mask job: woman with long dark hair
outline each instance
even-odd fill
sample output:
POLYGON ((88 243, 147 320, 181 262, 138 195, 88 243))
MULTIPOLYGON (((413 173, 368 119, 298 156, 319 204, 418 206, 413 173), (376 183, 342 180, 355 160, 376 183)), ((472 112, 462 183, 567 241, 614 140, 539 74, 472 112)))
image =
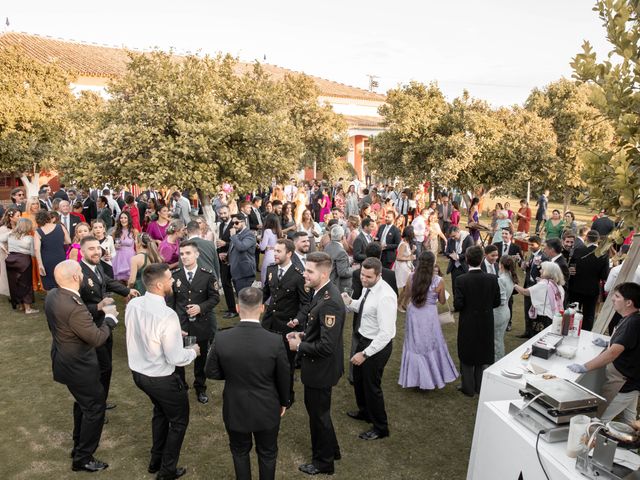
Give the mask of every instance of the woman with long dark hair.
POLYGON ((101 219, 95 219, 92 224, 92 234, 100 243, 102 254, 100 263, 106 275, 110 278, 114 278, 113 273, 113 268, 112 263, 117 254, 112 236, 107 234, 107 228, 105 222, 101 219))
POLYGON ((500 306, 494 308, 494 343, 495 361, 497 361, 505 355, 504 341, 504 337, 510 317, 510 312, 508 304, 514 289, 514 285, 518 285, 518 279, 514 260, 510 257, 506 255, 499 260, 499 271, 498 280, 501 299, 500 306))
POLYGON ((459 376, 449 352, 442 331, 438 315, 437 302, 442 304, 446 303, 444 280, 434 273, 436 256, 431 252, 425 250, 420 256, 415 272, 411 275, 405 289, 403 297, 407 312, 406 319, 405 334, 399 380, 399 384, 404 388, 416 387, 422 390, 431 390, 437 388, 443 388, 445 384, 453 381, 459 376))
POLYGON ((137 236, 137 254, 131 260, 131 264, 130 275, 128 281, 129 288, 135 288, 142 296, 147 291, 142 281, 142 276, 146 267, 150 264, 163 262, 163 260, 158 252, 156 242, 146 233, 142 233, 137 236))
POLYGON ((138 231, 133 227, 131 215, 129 211, 123 210, 119 216, 112 236, 117 254, 113 260, 113 266, 114 280, 127 281, 129 278, 131 258, 135 255, 135 238, 137 237, 138 231))
POLYGON ((401 241, 396 251, 396 259, 393 266, 393 269, 395 273, 396 283, 399 290, 405 287, 408 281, 409 276, 414 269, 415 251, 415 247, 413 244, 415 238, 413 226, 407 226, 402 232, 401 241))
POLYGON ((34 253, 34 239, 31 235, 33 227, 31 220, 25 218, 19 220, 16 225, 12 230, 8 238, 8 255, 5 262, 6 264, 9 286, 11 303, 27 314, 37 313, 39 311, 32 308, 33 300, 34 300, 32 278, 32 257, 34 253))
POLYGON ((66 259, 66 251, 64 246, 70 244, 71 240, 67 231, 63 226, 58 223, 58 217, 57 212, 50 212, 42 210, 36 214, 36 222, 38 226, 34 238, 34 248, 43 287, 46 291, 58 287, 54 277, 54 270, 57 265, 66 259))
POLYGON ((275 262, 275 254, 274 250, 278 239, 282 237, 282 233, 278 217, 274 214, 268 214, 264 221, 262 239, 259 245, 260 250, 264 252, 264 255, 261 268, 261 280, 264 286, 266 279, 266 275, 267 267, 271 265, 275 262))

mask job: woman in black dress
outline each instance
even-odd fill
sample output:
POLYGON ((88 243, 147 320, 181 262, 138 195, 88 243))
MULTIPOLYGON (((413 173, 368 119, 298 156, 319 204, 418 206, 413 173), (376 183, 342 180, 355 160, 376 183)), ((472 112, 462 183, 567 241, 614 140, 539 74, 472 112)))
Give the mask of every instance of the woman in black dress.
POLYGON ((58 264, 66 259, 66 254, 64 244, 71 244, 69 234, 63 226, 55 222, 56 217, 47 211, 41 211, 36 214, 36 222, 38 226, 34 238, 34 247, 39 267, 39 271, 44 289, 47 290, 57 287, 54 276, 54 269, 58 264))

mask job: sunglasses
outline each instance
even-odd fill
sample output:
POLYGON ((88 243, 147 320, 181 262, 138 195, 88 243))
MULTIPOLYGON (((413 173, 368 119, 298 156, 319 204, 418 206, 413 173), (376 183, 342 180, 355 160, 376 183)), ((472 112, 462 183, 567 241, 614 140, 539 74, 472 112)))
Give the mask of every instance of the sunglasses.
POLYGON ((235 225, 239 225, 243 223, 240 221, 233 221, 232 224, 235 225))

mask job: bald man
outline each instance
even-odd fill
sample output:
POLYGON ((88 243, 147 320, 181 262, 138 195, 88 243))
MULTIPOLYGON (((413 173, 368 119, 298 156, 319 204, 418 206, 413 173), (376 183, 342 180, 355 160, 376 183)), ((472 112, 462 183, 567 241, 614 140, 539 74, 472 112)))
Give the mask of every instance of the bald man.
POLYGON ((94 458, 93 454, 98 447, 104 422, 106 402, 104 390, 100 381, 100 372, 95 348, 106 342, 117 323, 117 311, 115 305, 104 306, 105 320, 99 328, 95 323, 92 316, 80 297, 79 290, 83 275, 79 262, 67 260, 57 265, 54 271, 54 277, 59 287, 48 292, 45 302, 45 311, 52 338, 52 346, 51 351, 53 376, 54 380, 67 386, 75 401, 73 410, 74 418, 72 461, 72 470, 94 472, 104 470, 109 465, 94 458))

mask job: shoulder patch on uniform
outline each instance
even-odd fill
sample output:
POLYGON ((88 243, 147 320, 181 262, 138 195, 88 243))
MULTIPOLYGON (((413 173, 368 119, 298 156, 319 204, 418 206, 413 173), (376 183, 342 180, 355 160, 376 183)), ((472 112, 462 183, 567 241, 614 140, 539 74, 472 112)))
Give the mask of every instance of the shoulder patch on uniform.
POLYGON ((329 300, 330 299, 330 295, 327 289, 324 294, 324 298, 325 300, 329 300))
POLYGON ((335 325, 336 319, 335 315, 325 315, 324 320, 325 325, 327 328, 331 328, 335 325))
POLYGON ((201 270, 207 273, 211 274, 214 272, 210 269, 208 269, 204 267, 200 267, 200 271, 201 270))
POLYGON ((173 274, 178 273, 181 269, 181 267, 177 267, 171 270, 172 275, 173 274))
POLYGON ((300 274, 302 275, 304 274, 303 270, 298 267, 299 266, 294 266, 294 270, 300 274))
POLYGON ((306 286, 304 286, 304 290, 307 294, 308 293, 311 291, 311 288, 306 286))
POLYGON ((73 300, 79 305, 83 305, 83 304, 82 300, 78 297, 76 296, 72 296, 73 300))

